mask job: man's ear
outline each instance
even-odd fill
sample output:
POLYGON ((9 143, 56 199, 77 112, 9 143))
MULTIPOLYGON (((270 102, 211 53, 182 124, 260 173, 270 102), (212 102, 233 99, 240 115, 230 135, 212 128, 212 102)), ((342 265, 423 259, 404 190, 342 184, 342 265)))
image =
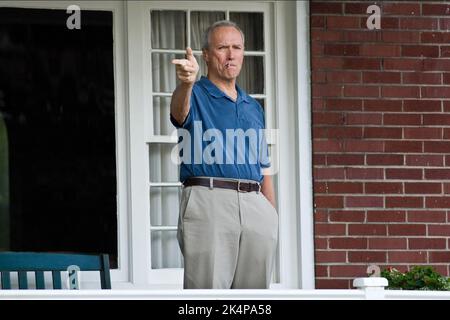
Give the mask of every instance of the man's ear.
POLYGON ((204 61, 208 64, 209 60, 208 50, 206 49, 202 49, 202 53, 204 61))

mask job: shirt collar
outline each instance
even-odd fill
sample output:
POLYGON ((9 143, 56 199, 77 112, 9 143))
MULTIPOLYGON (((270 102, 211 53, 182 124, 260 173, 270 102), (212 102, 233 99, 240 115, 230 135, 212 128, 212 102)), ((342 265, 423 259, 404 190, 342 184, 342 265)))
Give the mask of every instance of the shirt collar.
MULTIPOLYGON (((211 95, 216 98, 218 98, 225 97, 229 99, 229 97, 222 91, 212 82, 206 77, 205 76, 201 76, 200 83, 208 92, 211 95)), ((236 85, 236 87, 238 94, 237 102, 243 101, 247 103, 250 103, 248 95, 240 88, 240 87, 236 85)))

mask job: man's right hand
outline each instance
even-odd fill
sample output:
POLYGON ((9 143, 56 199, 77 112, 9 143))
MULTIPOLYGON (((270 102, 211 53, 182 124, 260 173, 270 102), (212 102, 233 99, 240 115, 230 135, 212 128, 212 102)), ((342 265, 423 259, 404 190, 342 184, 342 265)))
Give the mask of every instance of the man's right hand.
POLYGON ((194 84, 196 80, 199 69, 199 66, 193 54, 192 50, 189 46, 186 50, 186 59, 175 59, 171 62, 176 65, 176 71, 178 79, 183 83, 188 84, 194 84))

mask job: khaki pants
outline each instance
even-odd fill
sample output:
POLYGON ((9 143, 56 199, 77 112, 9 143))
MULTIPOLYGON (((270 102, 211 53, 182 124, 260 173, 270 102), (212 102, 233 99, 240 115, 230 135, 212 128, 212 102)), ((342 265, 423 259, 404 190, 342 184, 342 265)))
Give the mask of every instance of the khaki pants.
POLYGON ((246 193, 228 189, 215 188, 211 189, 201 186, 193 186, 183 188, 178 229, 178 239, 184 258, 184 289, 227 289, 231 288, 242 289, 263 289, 269 287, 277 244, 278 228, 278 215, 275 209, 262 193, 252 192, 246 193))

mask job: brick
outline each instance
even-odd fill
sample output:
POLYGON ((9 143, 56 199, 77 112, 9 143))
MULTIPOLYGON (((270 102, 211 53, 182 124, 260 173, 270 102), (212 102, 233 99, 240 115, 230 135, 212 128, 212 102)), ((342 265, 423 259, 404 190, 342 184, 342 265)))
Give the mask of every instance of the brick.
POLYGON ((445 98, 450 96, 450 87, 443 87, 431 86, 427 86, 425 87, 421 87, 421 93, 422 97, 427 98, 445 98))
POLYGON ((381 166, 402 165, 404 164, 404 157, 403 155, 391 154, 369 154, 367 155, 366 156, 366 161, 367 165, 374 165, 381 166))
POLYGON ((342 113, 338 113, 338 112, 334 113, 330 112, 313 112, 313 124, 316 125, 321 125, 319 124, 326 125, 340 125, 344 124, 344 117, 342 113))
POLYGON ((347 97, 379 97, 380 95, 380 90, 378 86, 365 86, 349 85, 345 85, 344 90, 344 96, 347 97))
POLYGON ((341 235, 345 235, 346 233, 346 225, 344 224, 332 224, 326 223, 328 224, 319 223, 315 223, 314 234, 317 236, 324 236, 341 235))
POLYGON ((312 145, 313 147, 313 152, 317 153, 324 152, 342 152, 344 147, 343 142, 339 141, 334 141, 326 140, 322 141, 314 140, 312 145))
POLYGON ((423 208, 423 206, 424 202, 422 197, 397 197, 391 196, 393 197, 386 197, 385 202, 386 202, 385 207, 388 208, 423 208))
POLYGON ((390 86, 388 87, 382 87, 381 90, 381 96, 384 97, 396 97, 415 98, 419 98, 420 96, 420 87, 414 86, 390 86))
POLYGON ((383 145, 384 145, 383 141, 363 140, 346 140, 343 147, 345 152, 382 152, 384 148, 383 145))
POLYGON ((388 232, 389 236, 403 236, 422 235, 426 235, 426 226, 422 224, 391 224, 389 225, 388 226, 388 232))
POLYGON ((360 17, 350 16, 327 16, 326 22, 327 24, 327 29, 359 29, 361 24, 360 19, 360 17))
POLYGON ((369 238, 369 249, 406 249, 407 247, 407 239, 405 238, 401 238, 386 237, 382 238, 369 238))
POLYGON ((425 2, 422 6, 422 15, 427 15, 438 16, 442 15, 443 16, 450 15, 450 4, 425 4, 425 2))
POLYGON ((386 70, 403 70, 416 71, 420 71, 424 70, 424 62, 422 59, 406 58, 387 58, 383 60, 383 69, 386 70))
POLYGON ((438 29, 439 23, 438 24, 438 19, 434 18, 423 18, 415 17, 411 18, 407 17, 403 17, 399 19, 400 21, 400 29, 413 30, 434 30, 438 29))
POLYGON ((349 289, 350 287, 350 282, 353 280, 349 279, 316 279, 315 282, 315 288, 318 289, 349 289))
POLYGON ((315 139, 322 138, 328 138, 328 128, 324 127, 316 127, 312 129, 314 130, 313 131, 312 135, 315 139))
POLYGON ((346 121, 348 125, 381 125, 382 123, 382 115, 379 113, 370 113, 367 112, 363 113, 348 113, 346 117, 346 121))
POLYGON ((310 24, 312 28, 324 28, 325 26, 325 17, 323 16, 310 16, 310 24))
POLYGON ((363 184, 358 182, 329 182, 327 183, 328 193, 333 194, 339 194, 343 193, 345 194, 362 193, 363 191, 363 184))
POLYGON ((446 221, 446 215, 445 211, 422 210, 414 210, 412 211, 408 211, 407 216, 408 222, 420 222, 437 223, 441 223, 446 221))
POLYGON ((406 182, 405 185, 405 194, 440 194, 442 191, 442 187, 441 183, 418 183, 406 182))
POLYGON ((317 194, 314 198, 314 206, 318 208, 342 208, 343 206, 343 197, 339 196, 317 196, 317 194))
POLYGON ((442 74, 443 78, 443 84, 450 84, 450 73, 446 73, 442 74))
POLYGON ((328 272, 328 266, 324 266, 316 265, 315 268, 315 277, 328 277, 329 273, 328 272))
POLYGON ((344 238, 330 238, 329 241, 330 249, 367 249, 367 238, 355 237, 346 237, 344 238))
POLYGON ((450 204, 450 197, 446 196, 448 197, 426 197, 426 207, 429 208, 449 208, 450 204))
POLYGON ((431 251, 430 253, 429 251, 429 262, 434 263, 449 263, 450 261, 450 252, 431 251))
POLYGON ((328 57, 312 57, 311 62, 311 67, 313 71, 328 69, 341 69, 343 65, 343 60, 342 58, 332 57, 334 58, 328 57))
POLYGON ((408 241, 408 248, 413 250, 416 249, 446 249, 446 239, 444 238, 409 238, 408 241))
POLYGON ((443 111, 446 112, 450 112, 450 100, 446 101, 443 101, 443 111))
POLYGON ((448 59, 436 59, 430 58, 428 59, 424 59, 423 62, 423 70, 426 71, 450 71, 450 60, 448 59))
POLYGON ((329 127, 328 130, 328 138, 333 139, 358 138, 362 138, 363 132, 361 131, 363 131, 361 127, 329 127))
POLYGON ((319 180, 338 179, 344 179, 345 177, 345 169, 343 168, 331 168, 325 167, 323 168, 314 168, 314 176, 315 180, 319 180))
POLYGON ((315 97, 317 98, 312 98, 312 107, 314 111, 323 111, 324 108, 325 110, 324 103, 324 99, 319 98, 315 97))
POLYGON ((382 4, 382 11, 383 15, 407 15, 416 16, 420 15, 420 4, 418 3, 402 3, 396 2, 392 3, 384 2, 382 4))
POLYGON ((360 52, 361 56, 385 57, 399 57, 401 54, 401 47, 397 45, 374 44, 363 44, 360 49, 360 52))
POLYGON ((367 214, 367 222, 405 222, 406 220, 406 215, 405 211, 393 210, 384 210, 382 211, 368 211, 367 214))
POLYGON ((310 12, 312 15, 317 14, 340 14, 343 12, 343 8, 342 3, 338 3, 322 2, 314 2, 316 1, 310 3, 310 12))
POLYGON ((423 117, 423 124, 426 125, 440 125, 449 126, 450 124, 450 114, 424 114, 423 117))
POLYGON ((333 210, 332 212, 331 210, 329 217, 330 221, 337 222, 363 222, 365 219, 365 212, 363 211, 351 210, 333 210))
POLYGON ((395 168, 397 169, 386 169, 386 179, 392 179, 411 180, 420 180, 422 179, 423 171, 422 169, 399 169, 395 168))
POLYGON ((441 84, 441 75, 438 73, 431 73, 411 72, 404 72, 402 75, 402 79, 404 84, 441 84))
POLYGON ((313 29, 310 34, 311 36, 311 40, 312 42, 329 41, 342 41, 343 39, 343 33, 340 31, 334 31, 313 29))
POLYGON ((380 70, 381 68, 381 59, 379 58, 344 58, 342 68, 348 70, 380 70))
POLYGON ((401 73, 397 72, 364 72, 363 75, 363 82, 366 83, 400 83, 401 81, 401 73))
POLYGON ((315 84, 312 88, 312 96, 315 97, 337 97, 342 96, 342 86, 338 85, 322 84, 315 84))
POLYGON ((403 191, 403 184, 401 183, 376 182, 367 182, 369 183, 365 183, 365 193, 368 194, 401 194, 403 191))
MULTIPOLYGON (((366 43, 371 42, 380 42, 381 40, 381 32, 370 30, 364 30, 360 31, 356 30, 352 30, 351 32, 344 32, 343 35, 343 41, 346 42, 362 42, 366 43)), ((418 38, 419 42, 420 38, 418 38)))
POLYGON ((330 165, 363 165, 364 163, 364 155, 346 154, 340 154, 338 155, 328 155, 327 158, 327 164, 330 165))
POLYGON ((328 82, 337 84, 340 83, 360 83, 361 81, 361 72, 357 71, 330 71, 326 73, 326 79, 328 82))
MULTIPOLYGON (((327 189, 326 182, 314 182, 314 193, 327 193, 327 189)), ((317 220, 317 217, 316 218, 317 220)))
POLYGON ((358 56, 360 52, 360 48, 359 45, 339 44, 325 44, 324 49, 324 54, 326 55, 347 56, 358 56))
POLYGON ((450 169, 425 169, 425 175, 426 179, 435 180, 449 180, 450 178, 450 169))
POLYGON ((347 196, 345 199, 345 207, 353 208, 356 207, 366 208, 373 207, 383 207, 384 202, 382 197, 370 196, 361 196, 357 197, 353 196, 347 196))
POLYGON ((334 251, 328 250, 324 251, 320 250, 316 250, 315 253, 315 262, 318 263, 323 263, 340 262, 345 263, 346 261, 346 252, 344 251, 334 251))
POLYGON ((441 18, 439 19, 440 23, 440 28, 442 31, 447 30, 447 31, 450 30, 450 18, 441 18))
POLYGON ((315 83, 326 83, 326 73, 322 71, 321 72, 315 71, 316 72, 312 72, 311 77, 312 82, 315 83))
POLYGON ((447 225, 428 225, 428 236, 443 236, 448 237, 450 234, 450 224, 445 224, 447 225))
POLYGON ((380 235, 384 236, 387 235, 387 229, 386 225, 382 224, 349 224, 348 227, 348 234, 349 236, 356 235, 380 235))
POLYGON ((385 151, 388 152, 398 152, 413 153, 411 152, 417 153, 422 151, 422 142, 414 141, 386 141, 385 144, 385 151))
POLYGON ((382 32, 381 30, 381 38, 384 43, 394 43, 398 44, 409 43, 420 43, 420 33, 416 32, 395 30, 389 31, 385 31, 384 28, 382 32))
POLYGON ((368 3, 362 2, 355 2, 357 3, 349 2, 345 2, 345 8, 344 10, 345 14, 352 14, 367 15, 367 9, 369 5, 368 3))
POLYGON ((348 111, 357 110, 362 110, 362 100, 358 99, 335 99, 329 98, 331 99, 327 99, 325 104, 327 109, 330 110, 350 110, 348 111))
POLYGON ((448 44, 450 41, 450 34, 449 34, 445 32, 422 32, 421 35, 421 42, 424 43, 441 43, 448 44))
POLYGON ((364 129, 364 133, 363 137, 367 139, 375 139, 379 138, 390 139, 401 139, 402 137, 402 128, 390 127, 365 127, 364 129))
POLYGON ((416 139, 420 140, 435 139, 441 139, 443 135, 442 133, 442 129, 440 128, 405 128, 403 129, 404 133, 404 138, 407 139, 416 139))
POLYGON ((366 271, 367 269, 367 265, 332 265, 334 266, 330 266, 330 276, 335 277, 359 277, 357 276, 366 277, 367 275, 366 271))
POLYGON ((398 100, 392 100, 381 99, 377 100, 364 100, 364 110, 367 111, 388 111, 393 112, 402 110, 402 101, 398 100))
POLYGON ((408 46, 404 45, 406 46, 402 46, 401 55, 407 57, 439 57, 439 55, 440 51, 438 46, 423 45, 421 46, 417 45, 411 46, 412 45, 408 46))
POLYGON ((450 194, 450 183, 444 183, 444 193, 446 194, 450 194))
POLYGON ((421 125, 422 123, 422 115, 420 114, 410 114, 390 113, 385 113, 383 117, 383 124, 386 125, 400 125, 404 126, 411 125, 421 125))
POLYGON ((384 177, 384 171, 383 169, 375 168, 346 168, 346 178, 349 179, 383 179, 384 177))
POLYGON ((388 257, 388 262, 392 263, 423 263, 427 262, 427 255, 425 251, 391 251, 387 253, 388 257))
POLYGON ((448 142, 442 141, 427 141, 425 142, 424 143, 424 152, 435 153, 448 153, 450 150, 450 145, 448 142))
POLYGON ((445 57, 450 57, 450 46, 441 46, 441 48, 440 57, 444 58, 445 57))
MULTIPOLYGON (((441 107, 441 103, 440 101, 432 100, 424 100, 420 99, 422 100, 405 100, 403 104, 405 113, 406 112, 412 112, 416 111, 423 112, 440 112, 442 108, 441 107)), ((408 76, 404 72, 403 77, 404 81, 405 79, 405 75, 406 77, 414 77, 410 75, 408 72, 408 76)))
POLYGON ((406 165, 411 166, 443 166, 444 161, 443 160, 443 156, 441 155, 406 155, 406 165))
POLYGON ((366 263, 371 262, 386 262, 386 252, 380 251, 349 251, 348 254, 348 258, 349 262, 357 262, 355 263, 362 262, 366 263))
POLYGON ((314 245, 316 250, 319 249, 327 249, 328 247, 328 238, 323 238, 315 237, 314 241, 314 245))

